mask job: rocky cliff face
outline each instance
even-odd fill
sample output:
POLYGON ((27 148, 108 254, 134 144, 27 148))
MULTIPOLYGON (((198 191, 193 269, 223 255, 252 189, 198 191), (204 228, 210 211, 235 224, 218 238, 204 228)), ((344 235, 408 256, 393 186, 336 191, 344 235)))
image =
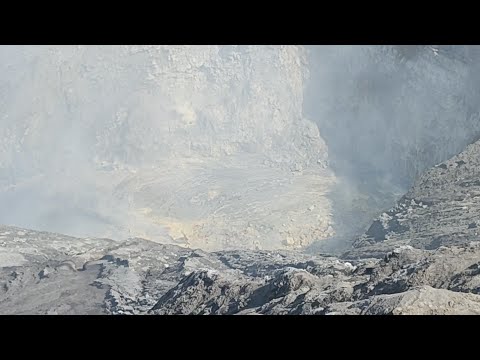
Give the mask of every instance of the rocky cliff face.
POLYGON ((80 235, 108 236, 120 239, 135 236, 209 249, 236 247, 270 248, 303 246, 332 233, 329 201, 324 195, 333 179, 328 170, 327 150, 316 125, 303 116, 303 90, 308 71, 303 47, 292 46, 4 46, 0 50, 2 113, 0 120, 0 202, 10 204, 0 210, 1 222, 80 235), (304 193, 304 188, 312 188, 311 194, 304 193))
MULTIPOLYGON (((448 308, 457 303, 452 297, 448 301, 446 297, 459 295, 454 293, 424 288, 413 293, 411 288, 420 285, 427 285, 437 289, 444 289, 459 292, 478 293, 477 275, 478 267, 476 263, 466 266, 465 261, 469 262, 467 252, 479 241, 477 200, 479 189, 478 176, 480 141, 475 141, 459 154, 431 168, 422 175, 396 205, 376 218, 367 231, 354 242, 352 248, 342 255, 342 259, 378 258, 382 264, 379 268, 372 270, 371 284, 367 285, 370 296, 382 294, 378 299, 374 298, 366 302, 378 305, 380 297, 384 303, 409 304, 409 311, 403 306, 391 313, 407 313, 414 314, 423 313, 438 314, 451 313, 448 308), (390 274, 391 278, 378 287, 375 278, 382 279, 383 270, 390 274), (431 298, 427 301, 420 301, 421 297, 431 298), (419 254, 429 254, 425 259, 419 254), (415 309, 419 304, 424 310, 415 309)), ((342 304, 339 308, 341 313, 349 312, 342 304)), ((471 261, 476 262, 476 255, 472 255, 471 261)), ((473 312, 461 310, 461 314, 473 312)), ((379 313, 375 310, 365 313, 379 313)))
POLYGON ((376 251, 375 249, 386 249, 401 245, 410 245, 417 248, 428 249, 435 249, 447 245, 465 244, 478 239, 478 228, 480 185, 479 179, 480 151, 480 142, 477 141, 466 148, 463 152, 425 172, 405 196, 400 200, 396 206, 380 215, 369 228, 354 244, 358 251, 376 251))
POLYGON ((60 232, 83 237, 90 236, 120 239, 136 237, 208 250, 233 249, 283 249, 304 248, 331 238, 330 247, 349 246, 352 238, 367 225, 378 212, 393 205, 424 170, 453 156, 479 135, 478 46, 331 46, 315 47, 289 46, 4 46, 0 48, 0 108, 0 203, 0 223, 60 232))

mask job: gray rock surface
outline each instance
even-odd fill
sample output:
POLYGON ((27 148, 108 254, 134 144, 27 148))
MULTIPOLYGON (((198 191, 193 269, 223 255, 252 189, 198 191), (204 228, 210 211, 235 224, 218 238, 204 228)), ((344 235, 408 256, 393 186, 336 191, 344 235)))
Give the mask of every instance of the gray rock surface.
POLYGON ((348 252, 348 256, 375 254, 381 255, 395 247, 403 245, 410 245, 417 248, 433 250, 443 246, 466 244, 479 239, 480 191, 480 140, 469 146, 461 153, 425 172, 396 206, 380 215, 363 235, 354 242, 355 249, 348 252))
POLYGON ((480 242, 427 250, 405 246, 397 248, 382 259, 369 258, 346 260, 326 255, 311 255, 296 251, 267 251, 239 250, 212 252, 188 249, 174 245, 165 245, 137 238, 119 242, 106 239, 79 239, 56 234, 2 226, 0 232, 0 314, 227 314, 231 315, 344 314, 478 314, 480 310, 480 242))
POLYGON ((480 295, 457 293, 447 290, 435 289, 428 286, 421 286, 402 293, 387 295, 383 295, 372 297, 366 300, 349 303, 338 303, 330 305, 325 309, 323 313, 329 315, 347 314, 350 315, 480 315, 480 295))

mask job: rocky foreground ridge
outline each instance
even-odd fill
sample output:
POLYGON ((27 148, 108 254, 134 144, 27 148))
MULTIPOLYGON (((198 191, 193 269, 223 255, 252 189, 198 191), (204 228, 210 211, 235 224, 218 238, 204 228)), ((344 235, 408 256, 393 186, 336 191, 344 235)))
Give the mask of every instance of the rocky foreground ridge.
POLYGON ((226 251, 210 253, 183 248, 173 245, 163 245, 140 239, 133 239, 120 243, 105 239, 80 239, 2 226, 0 238, 0 314, 319 314, 480 314, 480 242, 474 242, 460 246, 442 247, 435 250, 422 250, 407 246, 398 248, 379 259, 363 259, 347 261, 324 255, 308 255, 297 252, 277 251, 226 251))

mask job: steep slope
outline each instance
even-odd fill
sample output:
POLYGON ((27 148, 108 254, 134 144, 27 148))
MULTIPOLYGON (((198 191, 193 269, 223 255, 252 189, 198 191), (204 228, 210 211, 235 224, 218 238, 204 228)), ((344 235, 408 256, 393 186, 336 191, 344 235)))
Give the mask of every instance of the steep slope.
POLYGON ((471 241, 477 241, 479 237, 480 195, 480 140, 469 146, 461 153, 425 172, 395 207, 385 212, 371 224, 367 232, 356 241, 354 245, 357 249, 352 251, 352 254, 361 252, 386 251, 400 245, 410 245, 417 248, 434 249, 444 246, 469 243, 471 241))
POLYGON ((460 152, 480 135, 479 120, 480 83, 479 70, 480 51, 478 46, 415 46, 411 45, 397 46, 310 46, 310 76, 305 94, 305 113, 316 121, 329 149, 330 165, 340 181, 331 194, 337 239, 332 244, 332 248, 343 241, 347 247, 351 245, 349 240, 361 234, 378 212, 395 204, 421 174, 429 168, 450 158, 460 152))

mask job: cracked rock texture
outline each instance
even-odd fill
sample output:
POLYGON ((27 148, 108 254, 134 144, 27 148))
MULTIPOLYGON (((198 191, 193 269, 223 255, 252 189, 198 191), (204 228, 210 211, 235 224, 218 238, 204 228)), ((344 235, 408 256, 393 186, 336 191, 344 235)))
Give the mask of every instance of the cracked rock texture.
POLYGON ((369 228, 354 244, 355 249, 350 251, 351 256, 362 253, 364 255, 377 253, 382 257, 382 253, 400 245, 410 245, 417 248, 430 250, 449 245, 463 244, 478 240, 479 231, 480 197, 480 140, 469 146, 461 153, 425 172, 396 206, 380 215, 369 228))
POLYGON ((174 245, 156 243, 136 238, 121 242, 104 239, 79 239, 56 234, 2 226, 0 230, 0 314, 228 314, 232 315, 303 314, 331 315, 338 314, 480 314, 480 242, 428 250, 404 246, 386 254, 383 259, 367 258, 346 260, 326 255, 310 255, 296 251, 269 251, 239 250, 212 252, 188 249, 174 245))

